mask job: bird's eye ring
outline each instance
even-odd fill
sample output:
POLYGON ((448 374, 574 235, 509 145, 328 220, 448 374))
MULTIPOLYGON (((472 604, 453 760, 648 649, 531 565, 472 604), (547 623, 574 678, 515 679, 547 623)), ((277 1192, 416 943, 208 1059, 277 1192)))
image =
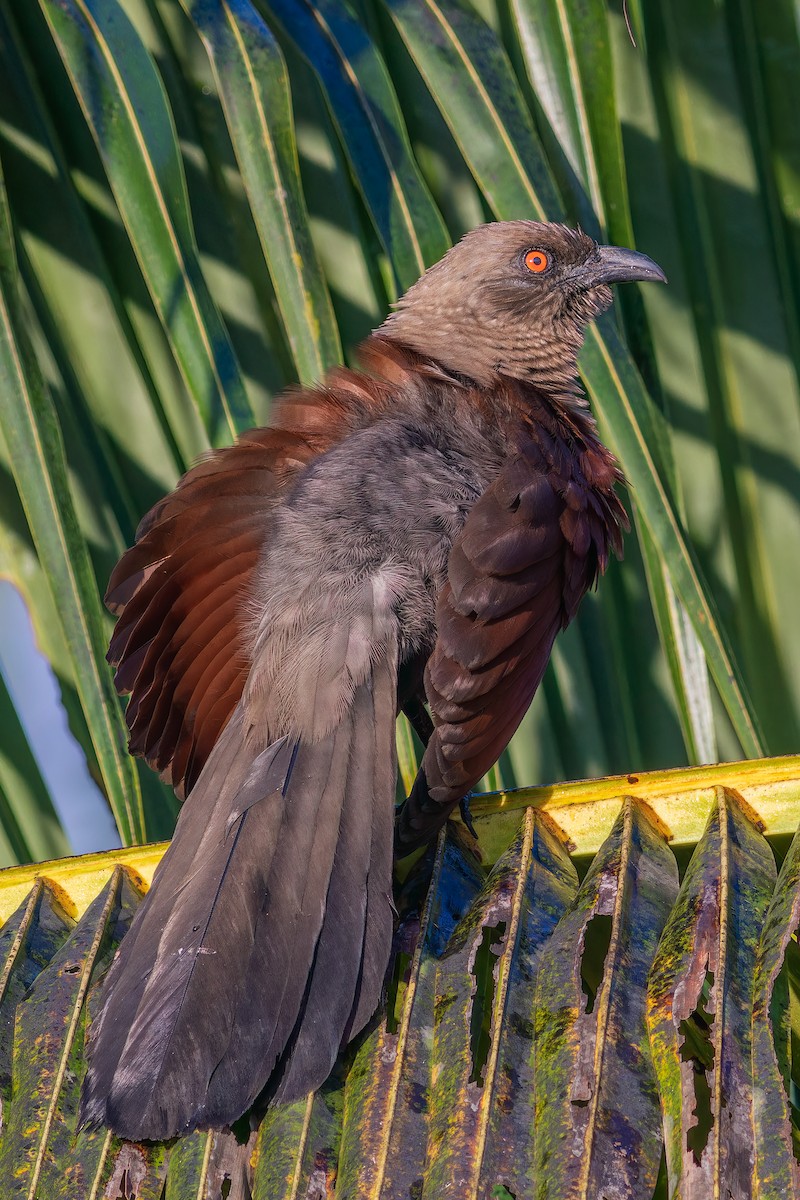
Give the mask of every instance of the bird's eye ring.
POLYGON ((550 260, 548 254, 544 251, 540 249, 531 249, 524 255, 524 263, 527 269, 533 273, 538 274, 545 272, 550 264, 550 260))

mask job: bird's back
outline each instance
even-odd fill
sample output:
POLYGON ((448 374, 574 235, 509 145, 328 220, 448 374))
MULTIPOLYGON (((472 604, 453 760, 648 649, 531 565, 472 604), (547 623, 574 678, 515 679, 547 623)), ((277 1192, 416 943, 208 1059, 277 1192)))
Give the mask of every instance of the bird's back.
POLYGON ((140 522, 135 545, 123 555, 109 582, 105 601, 118 618, 108 655, 119 692, 131 695, 127 710, 131 752, 141 754, 183 798, 190 791, 242 695, 253 664, 257 634, 281 605, 286 612, 287 579, 291 578, 294 598, 315 579, 321 562, 339 579, 392 558, 413 562, 418 575, 425 559, 431 567, 420 609, 398 597, 401 629, 417 642, 431 641, 431 608, 451 544, 474 501, 495 474, 508 446, 503 419, 470 403, 468 389, 418 354, 375 336, 360 349, 366 372, 338 368, 318 387, 291 390, 276 402, 269 426, 249 431, 234 445, 208 454, 140 522))

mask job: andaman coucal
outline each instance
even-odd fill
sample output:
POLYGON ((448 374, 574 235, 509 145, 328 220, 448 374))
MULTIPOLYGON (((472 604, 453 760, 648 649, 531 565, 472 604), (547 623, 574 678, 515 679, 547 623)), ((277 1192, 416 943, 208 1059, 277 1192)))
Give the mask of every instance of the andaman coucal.
POLYGON ((286 392, 275 404, 270 424, 207 456, 142 520, 135 542, 113 572, 106 600, 118 618, 109 653, 120 692, 129 693, 130 745, 186 798, 174 836, 102 987, 100 1015, 93 1021, 81 1117, 131 1139, 163 1139, 195 1128, 229 1125, 265 1093, 277 1101, 295 1099, 323 1083, 342 1044, 363 1028, 379 1003, 392 937, 392 859, 430 838, 501 754, 531 703, 556 638, 619 546, 627 517, 615 490, 622 473, 599 435, 577 381, 576 360, 586 324, 611 304, 610 283, 665 279, 660 267, 640 253, 604 246, 565 226, 515 221, 477 227, 421 277, 359 353, 363 371, 336 368, 316 387, 286 392), (428 739, 418 778, 395 823, 395 718, 404 707, 428 739))

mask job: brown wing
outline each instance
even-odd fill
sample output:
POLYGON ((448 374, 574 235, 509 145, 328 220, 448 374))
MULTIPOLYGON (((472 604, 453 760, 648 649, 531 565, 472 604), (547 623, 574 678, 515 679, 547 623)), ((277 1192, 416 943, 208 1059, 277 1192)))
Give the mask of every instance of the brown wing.
POLYGON ((209 454, 183 477, 174 491, 147 514, 138 528, 135 545, 121 558, 110 579, 105 603, 119 616, 107 657, 116 668, 116 689, 131 696, 127 711, 131 751, 142 755, 182 797, 192 788, 214 744, 240 699, 250 664, 245 629, 247 603, 255 568, 269 536, 270 516, 299 473, 310 461, 390 404, 391 391, 413 364, 413 357, 374 338, 363 350, 371 370, 382 377, 382 382, 343 368, 333 372, 323 388, 286 394, 277 404, 270 427, 248 431, 235 445, 209 454))
POLYGON ((473 788, 504 750, 528 708, 545 671, 555 636, 573 618, 583 595, 606 566, 610 547, 620 551, 620 531, 628 521, 612 486, 619 476, 609 453, 600 446, 575 450, 562 442, 554 444, 543 432, 538 440, 527 443, 505 465, 497 479, 473 507, 450 554, 447 581, 437 601, 438 638, 425 672, 425 686, 436 729, 428 744, 422 766, 398 825, 398 843, 404 852, 425 839, 442 823, 451 807, 473 788))

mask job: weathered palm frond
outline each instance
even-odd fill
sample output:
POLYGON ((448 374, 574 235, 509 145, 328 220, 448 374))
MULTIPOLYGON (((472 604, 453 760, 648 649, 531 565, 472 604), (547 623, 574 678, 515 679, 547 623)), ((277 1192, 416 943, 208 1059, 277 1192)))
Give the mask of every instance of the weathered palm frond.
POLYGON ((233 1131, 194 1134, 166 1146, 122 1144, 105 1130, 76 1131, 85 1032, 98 984, 161 857, 157 846, 0 872, 0 1082, 4 1113, 0 1145, 0 1194, 7 1200, 110 1198, 182 1200, 252 1195, 253 1200, 368 1200, 603 1197, 730 1196, 780 1200, 800 1195, 800 1176, 793 1152, 793 1096, 800 1069, 789 1012, 797 1000, 795 931, 800 920, 800 833, 788 840, 800 817, 800 758, 628 777, 476 798, 475 817, 488 862, 478 862, 471 837, 456 823, 412 869, 398 890, 400 915, 383 1008, 319 1092, 233 1131))

